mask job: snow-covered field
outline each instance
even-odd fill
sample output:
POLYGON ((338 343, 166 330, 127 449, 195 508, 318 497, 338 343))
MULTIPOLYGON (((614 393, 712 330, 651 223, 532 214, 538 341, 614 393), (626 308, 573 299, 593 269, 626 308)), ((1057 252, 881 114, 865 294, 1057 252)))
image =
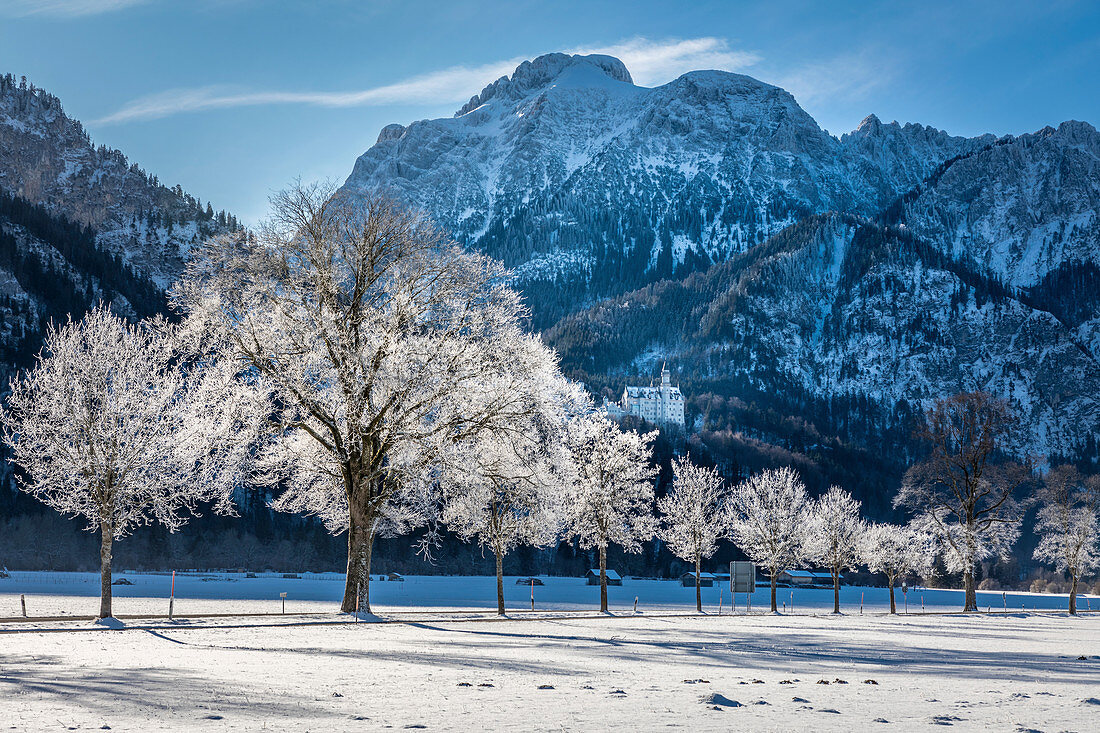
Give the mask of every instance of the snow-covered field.
POLYGON ((448 620, 441 614, 412 623, 238 628, 175 628, 67 633, 0 634, 0 721, 7 730, 222 730, 339 731, 420 728, 435 730, 654 730, 672 727, 691 730, 911 730, 946 724, 967 730, 1096 730, 1100 712, 1100 618, 1049 614, 885 616, 662 616, 652 615, 473 622, 448 620))
MULTIPOLYGON (((278 613, 281 609, 280 593, 287 592, 287 613, 316 613, 337 611, 343 591, 343 576, 337 573, 303 574, 298 579, 269 574, 254 578, 231 573, 177 574, 174 609, 176 614, 242 613, 278 613)), ((10 578, 0 578, 0 618, 21 615, 20 594, 26 595, 28 616, 93 615, 98 612, 99 578, 95 573, 13 572, 10 578)), ((372 607, 376 612, 444 609, 483 610, 496 608, 495 577, 409 576, 405 582, 372 582, 370 588, 372 607)), ((612 611, 633 610, 635 597, 640 611, 694 610, 695 589, 683 587, 676 581, 626 579, 622 587, 609 587, 609 601, 612 611)), ((134 584, 114 587, 115 615, 146 614, 167 615, 171 575, 116 573, 134 584)), ((590 610, 598 608, 599 590, 579 578, 542 577, 544 585, 534 587, 536 610, 590 610)), ((1007 602, 1008 611, 1063 610, 1067 605, 1066 595, 1020 593, 978 592, 980 608, 1003 611, 1007 602)), ((832 589, 779 589, 780 610, 815 613, 832 610, 832 589)), ((955 590, 913 589, 908 594, 909 610, 935 612, 956 611, 962 608, 962 593, 955 590)), ((885 588, 842 587, 842 603, 846 611, 857 614, 862 599, 865 613, 888 611, 888 594, 885 588)), ((530 587, 516 585, 516 577, 505 577, 506 603, 509 609, 530 610, 530 587)), ((706 610, 730 612, 729 586, 702 589, 706 610)), ((767 610, 769 589, 761 587, 752 596, 753 611, 767 610)), ((1079 596, 1079 608, 1100 610, 1100 597, 1079 596)), ((736 611, 745 611, 745 595, 738 594, 736 611)), ((896 593, 899 610, 904 610, 904 598, 899 588, 896 593)))

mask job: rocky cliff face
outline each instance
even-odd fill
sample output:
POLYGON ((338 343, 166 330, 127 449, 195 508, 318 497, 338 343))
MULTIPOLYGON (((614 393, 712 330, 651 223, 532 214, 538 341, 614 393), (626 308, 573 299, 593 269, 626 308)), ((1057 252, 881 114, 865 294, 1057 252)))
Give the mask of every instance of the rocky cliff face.
POLYGON ((919 236, 935 244, 955 259, 965 260, 1018 288, 1034 287, 1069 263, 1100 263, 1100 132, 1085 122, 1064 122, 1056 129, 1048 127, 1036 133, 1010 137, 955 162, 905 200, 901 220, 919 236))

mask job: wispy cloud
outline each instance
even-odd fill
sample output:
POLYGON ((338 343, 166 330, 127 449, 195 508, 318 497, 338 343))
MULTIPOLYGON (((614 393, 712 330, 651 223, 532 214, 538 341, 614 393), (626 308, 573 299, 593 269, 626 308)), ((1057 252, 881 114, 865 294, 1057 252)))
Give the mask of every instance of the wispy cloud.
POLYGON ((704 69, 736 71, 755 65, 761 59, 756 53, 730 48, 727 40, 715 37, 705 37, 690 39, 653 40, 642 37, 637 37, 611 45, 573 49, 569 53, 596 53, 614 56, 622 60, 630 72, 635 83, 644 86, 652 86, 667 82, 689 71, 704 69))
POLYGON ((150 2, 150 0, 0 0, 0 16, 17 17, 42 16, 56 18, 76 18, 107 13, 150 2))
MULTIPOLYGON (((354 91, 256 91, 221 85, 167 90, 133 100, 91 124, 106 125, 163 118, 183 113, 261 105, 307 105, 331 107, 377 106, 399 104, 448 104, 464 102, 488 83, 512 72, 524 56, 472 67, 457 66, 414 77, 392 84, 354 91)), ((665 82, 689 70, 712 68, 735 70, 754 64, 760 59, 753 53, 731 49, 725 39, 705 38, 657 41, 644 38, 634 38, 614 45, 571 49, 569 53, 600 53, 617 56, 624 62, 638 85, 650 85, 665 82)))
POLYGON ((114 112, 91 123, 103 125, 162 118, 188 112, 262 105, 305 105, 333 107, 379 106, 397 104, 448 104, 466 101, 487 83, 512 72, 523 59, 517 58, 475 67, 454 67, 414 77, 397 83, 360 90, 343 92, 250 91, 224 86, 173 89, 135 99, 114 112))
POLYGON ((823 102, 860 102, 870 97, 872 92, 890 82, 893 75, 893 69, 888 56, 870 48, 861 51, 844 55, 794 68, 769 80, 787 90, 803 105, 813 105, 823 102))

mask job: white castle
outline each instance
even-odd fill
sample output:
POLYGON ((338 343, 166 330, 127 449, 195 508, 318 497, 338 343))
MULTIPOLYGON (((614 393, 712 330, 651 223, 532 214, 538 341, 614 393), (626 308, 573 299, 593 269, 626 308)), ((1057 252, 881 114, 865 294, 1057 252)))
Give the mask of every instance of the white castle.
POLYGON ((618 403, 605 400, 604 407, 610 417, 620 419, 627 415, 637 416, 651 423, 662 425, 679 425, 682 429, 685 425, 684 399, 679 387, 671 385, 669 370, 663 364, 661 374, 661 386, 640 387, 627 385, 618 403))

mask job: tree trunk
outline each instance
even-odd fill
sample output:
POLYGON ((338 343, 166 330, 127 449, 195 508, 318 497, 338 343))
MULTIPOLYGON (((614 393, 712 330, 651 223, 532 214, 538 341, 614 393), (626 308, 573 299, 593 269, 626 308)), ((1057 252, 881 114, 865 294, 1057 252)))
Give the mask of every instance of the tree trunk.
POLYGON ((834 599, 834 607, 833 614, 840 614, 839 587, 839 570, 835 569, 833 571, 834 599))
POLYGON ((499 615, 504 616, 505 614, 504 594, 502 566, 502 556, 500 552, 496 550, 495 554, 496 558, 497 601, 499 615))
POLYGON ((771 613, 778 613, 777 604, 777 579, 776 581, 777 570, 773 569, 771 573, 771 581, 770 585, 771 593, 771 613))
POLYGON ((696 555, 695 571, 697 612, 702 613, 701 594, 701 585, 700 581, 701 571, 701 556, 696 555))
POLYGON ((977 550, 973 536, 973 530, 970 524, 968 524, 969 531, 966 538, 966 548, 967 554, 964 575, 964 580, 965 602, 964 612, 978 611, 976 600, 975 583, 975 559, 977 555, 977 550))
POLYGON ((1078 575, 1074 572, 1071 576, 1071 587, 1069 599, 1069 615, 1077 615, 1076 598, 1078 587, 1078 575))
POLYGON ((345 591, 341 608, 342 613, 370 612, 369 591, 371 557, 374 531, 373 522, 368 521, 355 511, 351 512, 348 533, 348 558, 345 591))
POLYGON ((600 611, 604 613, 608 613, 607 588, 606 563, 606 547, 600 547, 599 552, 599 560, 600 578, 601 594, 600 598, 601 606, 600 611))
POLYGON ((107 523, 101 523, 101 603, 99 618, 104 619, 112 617, 112 567, 113 531, 107 523))
POLYGON ((965 605, 964 612, 977 611, 976 594, 975 590, 974 573, 972 567, 964 572, 965 605))
POLYGON ((890 614, 896 614, 895 593, 895 589, 892 580, 889 585, 890 612, 890 614))

